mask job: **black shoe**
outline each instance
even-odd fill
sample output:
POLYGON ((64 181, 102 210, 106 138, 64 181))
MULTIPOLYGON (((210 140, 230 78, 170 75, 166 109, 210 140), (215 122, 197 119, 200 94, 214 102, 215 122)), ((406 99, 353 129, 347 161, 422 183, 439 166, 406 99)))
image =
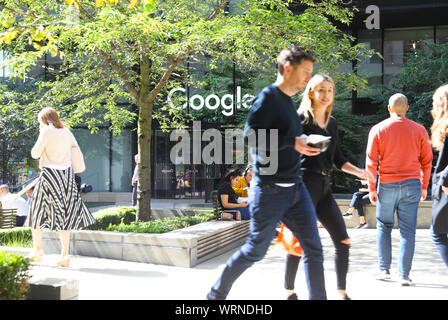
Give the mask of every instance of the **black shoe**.
POLYGON ((344 219, 348 219, 352 218, 353 214, 348 212, 347 212, 342 215, 344 219))
POLYGON ((360 223, 354 228, 357 229, 364 229, 368 227, 367 223, 360 223))
POLYGON ((288 300, 299 300, 296 294, 297 293, 294 293, 290 295, 287 299, 288 300))
POLYGON ((351 299, 346 293, 342 298, 342 300, 351 300, 351 299))

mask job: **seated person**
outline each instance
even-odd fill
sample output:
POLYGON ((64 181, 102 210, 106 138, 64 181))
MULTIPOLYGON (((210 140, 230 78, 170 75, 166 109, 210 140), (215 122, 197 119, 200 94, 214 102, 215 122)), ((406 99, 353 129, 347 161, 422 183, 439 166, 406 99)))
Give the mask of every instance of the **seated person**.
POLYGON ((28 206, 27 202, 23 198, 19 197, 15 199, 14 195, 9 192, 9 187, 6 185, 0 185, 0 200, 2 204, 2 209, 12 209, 17 208, 16 221, 16 226, 23 226, 24 223, 28 214, 28 206))
POLYGON ((243 175, 233 187, 234 190, 238 197, 248 198, 248 191, 253 175, 252 169, 252 165, 248 165, 245 170, 244 169, 243 175))
POLYGON ((354 193, 348 210, 343 215, 344 218, 351 218, 353 214, 354 211, 356 210, 358 216, 360 220, 358 225, 354 228, 359 229, 363 229, 368 227, 365 216, 363 206, 370 203, 369 194, 369 192, 367 188, 360 188, 359 191, 354 193))
MULTIPOLYGON (((249 210, 247 202, 238 203, 238 197, 232 187, 237 183, 241 175, 239 169, 233 169, 228 172, 223 178, 223 182, 218 189, 218 200, 222 208, 226 211, 226 210, 239 211, 241 215, 241 220, 249 220, 250 218, 249 210)), ((235 218, 236 216, 236 212, 231 212, 235 218)))

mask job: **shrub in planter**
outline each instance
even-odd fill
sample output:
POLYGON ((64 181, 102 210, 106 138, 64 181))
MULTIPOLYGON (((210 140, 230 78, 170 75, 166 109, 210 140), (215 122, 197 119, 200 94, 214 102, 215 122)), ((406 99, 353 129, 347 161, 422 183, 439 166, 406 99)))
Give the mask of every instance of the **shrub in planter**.
POLYGON ((129 207, 121 206, 119 207, 113 207, 104 209, 97 212, 93 214, 94 218, 95 218, 96 222, 90 226, 85 229, 87 230, 106 230, 110 225, 129 224, 135 221, 136 215, 136 207, 129 207))
POLYGON ((20 255, 5 252, 1 250, 0 255, 0 300, 24 300, 29 290, 29 284, 28 279, 30 278, 28 271, 30 263, 29 259, 20 255))
POLYGON ((32 236, 30 228, 13 228, 11 229, 0 229, 0 246, 4 246, 23 247, 29 248, 33 247, 32 236))
POLYGON ((146 222, 135 221, 127 225, 127 224, 122 223, 118 225, 110 225, 107 229, 107 231, 124 232, 147 233, 163 233, 186 227, 215 219, 213 212, 209 212, 207 213, 203 213, 193 216, 167 218, 159 220, 145 221, 146 222))

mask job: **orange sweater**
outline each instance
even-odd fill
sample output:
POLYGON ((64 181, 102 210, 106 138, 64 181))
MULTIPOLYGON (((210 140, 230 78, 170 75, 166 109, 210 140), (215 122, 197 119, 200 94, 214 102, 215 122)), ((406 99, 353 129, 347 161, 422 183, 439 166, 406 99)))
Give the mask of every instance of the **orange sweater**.
MULTIPOLYGON (((421 125, 411 120, 402 117, 392 116, 391 117, 379 123, 372 128, 369 134, 368 144, 366 152, 366 168, 375 178, 378 167, 379 179, 380 183, 387 183, 398 182, 411 179, 420 179, 422 184, 422 189, 427 190, 431 172, 433 156, 428 134, 425 128, 421 125)), ((369 181, 369 191, 376 191, 375 182, 369 181)))

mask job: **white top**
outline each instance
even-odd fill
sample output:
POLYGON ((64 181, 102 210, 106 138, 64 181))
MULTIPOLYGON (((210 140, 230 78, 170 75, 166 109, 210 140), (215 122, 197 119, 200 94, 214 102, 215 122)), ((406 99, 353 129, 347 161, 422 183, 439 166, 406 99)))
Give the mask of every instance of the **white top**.
POLYGON ((78 146, 76 139, 69 129, 65 128, 56 128, 52 124, 43 127, 35 144, 31 151, 31 156, 36 159, 40 158, 39 166, 40 168, 47 167, 58 169, 65 169, 71 166, 71 150, 72 146, 78 146))
POLYGON ((0 199, 2 203, 2 208, 5 209, 12 209, 17 208, 17 215, 20 216, 27 216, 28 214, 28 210, 29 206, 26 200, 20 197, 16 199, 14 199, 14 194, 8 193, 3 197, 1 198, 0 199))

